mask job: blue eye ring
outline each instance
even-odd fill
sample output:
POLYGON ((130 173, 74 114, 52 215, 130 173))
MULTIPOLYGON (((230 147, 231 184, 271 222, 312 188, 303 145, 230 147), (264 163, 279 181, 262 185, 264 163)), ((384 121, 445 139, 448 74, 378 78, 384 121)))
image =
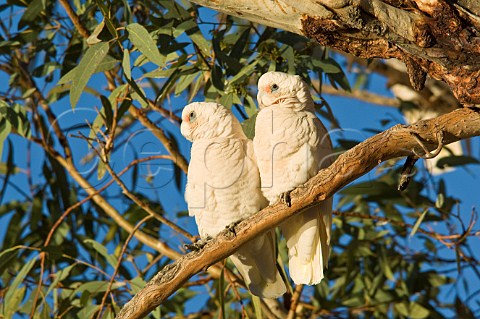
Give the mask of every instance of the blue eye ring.
POLYGON ((272 84, 271 87, 271 91, 273 92, 279 89, 279 86, 276 84, 272 84))
POLYGON ((189 114, 189 121, 192 122, 196 120, 196 115, 195 111, 191 111, 189 114))

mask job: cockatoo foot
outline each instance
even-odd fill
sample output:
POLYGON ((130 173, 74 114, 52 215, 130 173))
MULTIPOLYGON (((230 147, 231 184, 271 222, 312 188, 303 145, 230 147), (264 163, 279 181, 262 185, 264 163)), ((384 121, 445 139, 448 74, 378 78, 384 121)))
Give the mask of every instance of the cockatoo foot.
POLYGON ((235 226, 239 224, 240 222, 241 221, 236 221, 234 222, 233 222, 227 225, 225 228, 236 236, 235 226))
POLYGON ((201 238, 195 242, 191 244, 184 244, 184 248, 191 251, 198 251, 202 249, 208 242, 208 241, 212 240, 212 237, 208 236, 207 237, 201 238))
POLYGON ((291 191, 286 191, 288 192, 283 192, 280 196, 280 201, 289 207, 291 207, 291 199, 290 195, 291 191))

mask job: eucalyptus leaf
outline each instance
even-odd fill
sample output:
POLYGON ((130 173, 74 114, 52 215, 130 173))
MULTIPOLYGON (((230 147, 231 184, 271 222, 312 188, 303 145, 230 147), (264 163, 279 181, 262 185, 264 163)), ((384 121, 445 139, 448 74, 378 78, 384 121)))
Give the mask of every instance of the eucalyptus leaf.
POLYGON ((108 43, 103 43, 103 42, 94 45, 88 49, 78 66, 78 70, 76 71, 74 76, 72 80, 72 84, 70 97, 70 101, 72 108, 75 108, 80 96, 87 84, 90 78, 95 72, 96 69, 100 63, 105 57, 108 53, 109 47, 108 43))
POLYGON ((161 54, 158 49, 155 42, 146 29, 141 25, 137 23, 134 23, 127 26, 128 36, 130 41, 134 44, 137 49, 141 52, 152 62, 156 64, 161 67, 163 67, 166 61, 166 57, 161 54))

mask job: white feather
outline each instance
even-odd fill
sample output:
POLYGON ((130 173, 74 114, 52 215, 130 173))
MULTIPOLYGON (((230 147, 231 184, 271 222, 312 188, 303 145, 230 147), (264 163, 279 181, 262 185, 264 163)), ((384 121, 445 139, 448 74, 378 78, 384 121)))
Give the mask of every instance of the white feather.
MULTIPOLYGON (((277 202, 282 194, 301 185, 316 174, 319 170, 331 164, 332 160, 332 146, 326 129, 314 113, 314 105, 307 86, 299 77, 278 72, 269 72, 260 77, 258 85, 259 89, 258 100, 261 109, 257 116, 256 122, 254 144, 255 154, 260 172, 263 193, 271 204, 277 202)), ((330 236, 332 224, 332 200, 328 199, 307 211, 288 220, 281 225, 281 230, 287 241, 290 275, 296 284, 318 284, 324 276, 323 268, 327 266, 330 246, 330 236)))
MULTIPOLYGON (((244 134, 238 121, 228 109, 216 103, 193 103, 185 107, 182 116, 183 121, 181 127, 182 134, 193 142, 189 167, 188 179, 185 193, 190 215, 195 217, 199 232, 202 237, 216 235, 232 223, 243 219, 257 212, 268 204, 260 190, 260 178, 256 162, 253 153, 253 144, 244 134)), ((277 298, 285 293, 286 287, 276 267, 275 237, 273 232, 268 232, 243 246, 230 257, 242 275, 249 290, 255 295, 266 298, 277 298)))

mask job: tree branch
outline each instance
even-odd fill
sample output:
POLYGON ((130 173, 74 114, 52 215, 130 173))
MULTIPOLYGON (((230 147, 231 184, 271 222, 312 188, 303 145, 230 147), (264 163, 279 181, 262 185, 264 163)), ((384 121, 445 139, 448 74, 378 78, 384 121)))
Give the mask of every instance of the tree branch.
POLYGON ((171 264, 166 266, 148 282, 146 286, 126 304, 118 315, 117 319, 128 319, 142 318, 158 306, 183 285, 189 278, 235 252, 239 247, 261 234, 275 227, 290 217, 318 204, 318 202, 330 197, 346 185, 365 174, 383 162, 394 158, 413 155, 414 151, 418 153, 424 152, 414 137, 414 133, 430 151, 437 147, 436 138, 439 131, 443 132, 445 145, 463 139, 480 135, 480 109, 474 108, 462 108, 434 119, 421 121, 409 126, 397 125, 368 139, 342 154, 331 166, 322 170, 315 176, 304 184, 291 192, 291 207, 279 203, 269 206, 235 226, 235 235, 230 231, 224 231, 215 238, 206 244, 202 250, 189 253, 171 264))
POLYGON ((480 31, 480 17, 470 11, 465 1, 459 1, 454 5, 444 0, 427 1, 335 0, 281 0, 269 1, 247 0, 224 0, 220 1, 190 0, 190 1, 224 13, 242 18, 268 26, 278 28, 305 36, 318 42, 323 45, 364 58, 396 58, 404 62, 407 66, 410 82, 415 89, 422 89, 426 78, 427 73, 433 78, 442 80, 447 83, 462 104, 480 104, 480 63, 480 39, 477 35, 480 31))
POLYGON ((137 119, 141 122, 141 124, 150 129, 153 134, 157 137, 167 150, 173 158, 173 161, 186 175, 188 171, 188 164, 184 157, 180 153, 176 148, 170 139, 165 135, 164 131, 154 124, 146 115, 144 110, 139 109, 132 105, 129 109, 130 113, 137 119))
POLYGON ((90 34, 89 30, 84 27, 80 20, 80 19, 68 1, 69 0, 59 0, 59 1, 64 8, 67 14, 74 25, 75 27, 79 32, 82 37, 87 38, 91 35, 90 34))
POLYGON ((334 88, 333 86, 323 84, 321 88, 321 93, 326 95, 339 96, 350 98, 352 98, 369 103, 384 106, 395 107, 399 108, 402 102, 397 99, 388 97, 373 93, 366 90, 353 90, 349 92, 344 90, 334 88))

